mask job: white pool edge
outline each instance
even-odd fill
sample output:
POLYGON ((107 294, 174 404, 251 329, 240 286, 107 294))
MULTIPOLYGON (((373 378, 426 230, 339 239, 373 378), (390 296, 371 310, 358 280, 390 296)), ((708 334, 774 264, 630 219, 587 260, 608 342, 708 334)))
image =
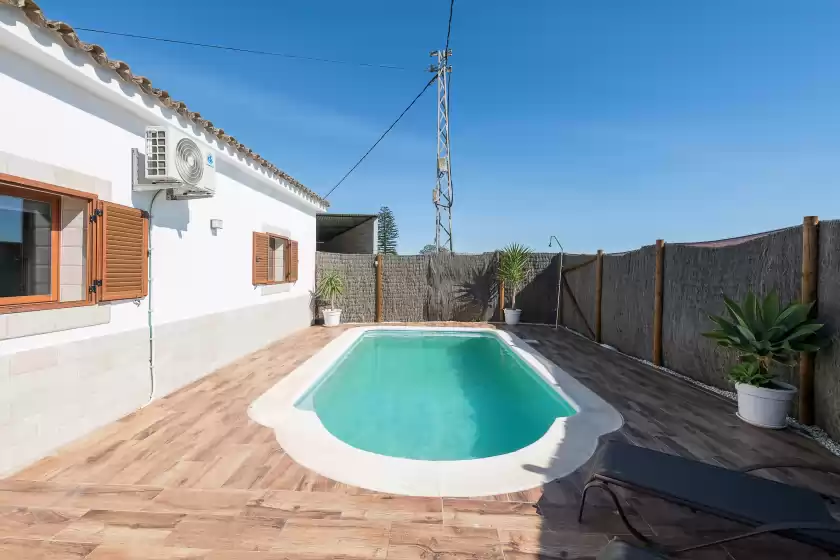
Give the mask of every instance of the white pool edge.
POLYGON ((249 408, 249 415, 253 420, 274 430, 279 444, 290 457, 302 466, 341 483, 381 492, 414 496, 472 497, 524 491, 572 473, 586 462, 596 450, 599 436, 618 430, 624 422, 620 413, 577 380, 512 333, 488 328, 454 327, 415 327, 395 326, 365 326, 347 330, 254 401, 249 408), (488 458, 456 461, 428 461, 384 456, 355 448, 334 437, 323 425, 315 412, 295 408, 294 403, 366 332, 375 330, 459 331, 488 333, 496 336, 518 355, 578 412, 571 417, 557 419, 542 437, 530 445, 511 453, 488 458))

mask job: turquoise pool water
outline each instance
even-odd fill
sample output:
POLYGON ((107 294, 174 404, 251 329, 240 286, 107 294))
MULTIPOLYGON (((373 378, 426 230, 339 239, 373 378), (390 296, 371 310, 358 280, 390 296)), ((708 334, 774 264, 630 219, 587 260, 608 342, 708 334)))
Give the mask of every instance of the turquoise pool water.
POLYGON ((576 410, 494 334, 438 331, 367 331, 296 404, 298 408, 314 410, 325 427, 332 435, 356 448, 388 456, 427 460, 455 460, 484 458, 512 452, 533 443, 544 434, 557 417, 571 416, 576 410))

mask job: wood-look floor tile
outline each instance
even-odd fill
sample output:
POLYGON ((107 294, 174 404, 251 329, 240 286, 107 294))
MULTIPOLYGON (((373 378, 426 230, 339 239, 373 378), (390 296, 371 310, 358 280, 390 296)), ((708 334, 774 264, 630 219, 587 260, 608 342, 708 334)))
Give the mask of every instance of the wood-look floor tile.
POLYGON ((385 558, 387 554, 390 523, 384 522, 353 520, 290 519, 286 521, 281 533, 280 543, 274 548, 274 552, 280 552, 296 556, 324 558, 322 557, 340 556, 344 558, 385 558))
MULTIPOLYGON (((66 531, 79 539, 132 542, 124 545, 99 544, 91 555, 92 560, 195 558, 206 560, 305 560, 344 554, 348 544, 354 557, 381 557, 387 550, 382 537, 408 524, 404 538, 433 539, 439 549, 400 543, 392 554, 428 558, 464 555, 482 534, 499 530, 506 536, 505 557, 585 557, 603 538, 628 534, 607 496, 591 494, 583 524, 577 524, 577 503, 592 462, 546 487, 481 498, 451 500, 396 497, 332 481, 299 465, 282 451, 272 430, 254 423, 246 414, 250 403, 350 326, 335 329, 309 328, 245 357, 69 445, 0 483, 0 528, 0 534, 34 539, 6 542, 0 558, 39 558, 40 541, 66 531), (159 537, 169 530, 167 538, 197 538, 195 518, 227 520, 229 529, 217 528, 210 533, 226 535, 239 546, 261 548, 279 533, 278 550, 217 549, 160 545, 159 537), (175 517, 143 517, 145 512, 175 517), (33 514, 29 510, 48 510, 50 514, 33 514), (261 499, 266 490, 281 490, 261 499), (539 502, 541 516, 531 505, 539 502), (178 527, 189 516, 191 524, 178 527)), ((523 324, 510 330, 524 337, 539 340, 541 352, 615 407, 626 418, 623 429, 607 437, 731 467, 790 456, 806 462, 840 462, 811 440, 789 430, 781 432, 756 429, 736 419, 734 404, 567 332, 523 324)), ((644 532, 677 544, 716 529, 719 521, 636 501, 631 493, 620 493, 633 523, 644 532)), ((787 557, 820 558, 818 550, 770 537, 694 554, 695 560, 787 557)), ((836 480, 825 479, 810 472, 768 472, 767 477, 838 495, 836 480)), ((94 543, 65 543, 44 549, 47 558, 75 558, 94 543)))
POLYGON ((166 541, 167 546, 194 548, 225 549, 237 549, 255 551, 268 551, 282 544, 281 530, 285 524, 285 520, 264 518, 189 516, 181 521, 166 541))
POLYGON ((72 491, 66 494, 58 503, 63 506, 78 508, 124 510, 140 510, 147 506, 161 493, 162 488, 119 485, 86 485, 77 487, 72 491))
POLYGON ((250 455, 252 450, 241 447, 239 450, 227 449, 225 454, 218 456, 211 462, 210 466, 198 480, 190 486, 194 488, 219 488, 223 486, 227 480, 233 476, 250 455))
POLYGON ((191 480, 197 479, 204 471, 206 464, 202 462, 194 461, 180 460, 170 467, 163 471, 148 469, 144 479, 151 485, 169 488, 175 488, 187 486, 191 480))
MULTIPOLYGON (((543 507, 540 510, 543 521, 541 526, 541 530, 562 532, 571 531, 579 531, 587 533, 600 532, 611 536, 631 534, 612 504, 604 506, 587 504, 582 522, 578 523, 578 514, 579 510, 577 506, 543 507)), ((626 505, 624 510, 626 516, 632 525, 643 534, 649 536, 654 536, 654 532, 644 518, 630 506, 626 505)))
POLYGON ((543 522, 533 504, 525 503, 498 501, 482 501, 463 499, 443 499, 443 524, 449 526, 480 527, 498 529, 509 529, 532 530, 539 529, 543 522))
POLYGON ((440 523, 442 519, 441 499, 437 498, 418 498, 380 494, 374 495, 357 495, 328 492, 312 492, 278 491, 269 491, 260 499, 250 503, 245 515, 258 515, 287 518, 294 517, 321 518, 362 519, 427 523, 440 523))
POLYGON ((603 533, 587 533, 583 531, 564 531, 560 532, 546 531, 520 531, 498 530, 506 560, 514 558, 525 560, 546 558, 573 559, 585 559, 594 558, 598 552, 606 546, 608 539, 603 533))
POLYGON ((70 524, 54 536, 55 540, 68 542, 98 544, 139 545, 161 545, 170 533, 172 529, 148 528, 119 525, 110 525, 103 522, 87 520, 83 519, 70 524))
POLYGON ((417 524, 402 524, 394 523, 391 530, 387 555, 388 559, 403 560, 422 560, 430 558, 500 560, 504 558, 498 532, 492 529, 434 526, 428 526, 417 524))
POLYGON ((761 537, 746 539, 742 541, 735 541, 722 546, 735 560, 751 560, 755 559, 766 560, 797 560, 801 559, 814 560, 828 560, 833 557, 820 549, 778 536, 772 535, 761 536, 761 537))
POLYGON ((46 482, 7 479, 0 481, 0 505, 13 506, 49 507, 61 502, 74 487, 46 482))
POLYGON ((5 538, 0 540, 0 560, 83 560, 96 546, 91 544, 74 543, 55 541, 46 541, 5 538))
MULTIPOLYGON (((107 482, 111 484, 122 485, 139 485, 142 481, 147 480, 147 474, 158 466, 158 462, 148 459, 137 459, 131 464, 127 466, 120 471, 115 473, 107 482)), ((150 482, 150 486, 156 486, 160 487, 165 485, 150 482)))
POLYGON ((259 498, 264 492, 258 492, 234 490, 212 490, 177 488, 170 488, 163 491, 152 501, 145 508, 150 511, 181 513, 193 513, 231 515, 236 515, 242 512, 248 502, 259 498))
POLYGON ((299 555, 293 555, 285 553, 271 552, 234 550, 213 550, 202 560, 320 560, 329 558, 335 560, 342 560, 344 557, 340 555, 330 556, 314 556, 305 554, 299 555))
MULTIPOLYGON (((273 444, 263 444, 255 447, 248 458, 244 461, 233 475, 224 483, 223 487, 227 488, 242 489, 248 489, 254 487, 270 470, 276 464, 276 460, 285 455, 276 442, 273 444)), ((272 430, 268 430, 271 436, 273 441, 274 435, 272 430)))
POLYGON ((97 546, 94 550, 85 560, 205 560, 210 551, 205 549, 199 549, 153 546, 132 546, 104 544, 97 546))
POLYGON ((81 520, 86 521, 103 523, 112 526, 119 526, 132 528, 153 529, 173 529, 186 515, 182 513, 165 513, 142 511, 96 510, 90 510, 83 515, 81 520))
POLYGON ((87 510, 81 509, 50 509, 0 506, 0 538, 38 538, 47 540, 54 535, 85 514, 87 510))
POLYGON ((67 459, 65 455, 59 456, 49 456, 41 459, 25 468, 17 473, 17 477, 24 480, 49 480, 57 474, 67 467, 67 459))

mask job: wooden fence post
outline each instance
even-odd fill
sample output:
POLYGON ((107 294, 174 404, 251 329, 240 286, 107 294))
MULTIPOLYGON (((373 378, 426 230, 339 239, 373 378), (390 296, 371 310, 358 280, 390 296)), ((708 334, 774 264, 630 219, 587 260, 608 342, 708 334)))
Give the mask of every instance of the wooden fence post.
POLYGON ((376 297, 375 322, 383 322, 384 308, 383 277, 383 256, 381 253, 376 256, 376 286, 375 284, 376 297))
MULTIPOLYGON (((818 281, 819 253, 818 216, 806 216, 803 221, 802 243, 801 303, 813 303, 812 316, 816 316, 818 301, 818 281)), ((814 418, 814 353, 802 353, 800 357, 799 382, 799 399, 798 416, 801 423, 807 425, 813 425, 814 418)))
POLYGON ((595 342, 602 343, 602 290, 603 268, 603 250, 598 249, 597 253, 596 268, 595 305, 595 342))
POLYGON ((498 301, 499 309, 499 321, 501 322, 505 320, 504 316, 505 300, 505 289, 504 282, 500 280, 498 283, 499 292, 498 296, 499 302, 498 301))
POLYGON ((557 301, 556 320, 557 326, 563 325, 563 306, 564 302, 562 281, 563 275, 564 270, 563 269, 562 258, 558 260, 558 283, 557 287, 558 291, 557 301))
POLYGON ((655 273, 654 310, 653 333, 653 350, 652 361, 655 365, 662 366, 662 330, 663 308, 664 261, 664 248, 665 242, 659 238, 656 242, 655 273))

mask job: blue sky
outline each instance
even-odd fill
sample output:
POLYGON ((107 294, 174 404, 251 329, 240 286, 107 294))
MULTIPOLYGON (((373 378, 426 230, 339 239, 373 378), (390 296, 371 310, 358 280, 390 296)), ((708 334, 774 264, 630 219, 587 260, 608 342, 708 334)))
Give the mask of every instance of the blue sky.
MULTIPOLYGON (((715 239, 794 225, 810 213, 825 219, 840 217, 840 35, 840 4, 834 0, 705 0, 701 2, 601 0, 456 0, 452 39, 451 111, 455 249, 462 252, 493 250, 515 240, 544 251, 549 235, 557 235, 569 251, 621 251, 664 239, 671 242, 715 239)), ((415 2, 314 0, 235 3, 192 0, 122 2, 39 0, 48 17, 80 26, 328 58, 398 65, 407 70, 385 70, 239 54, 87 33, 82 38, 102 44, 111 57, 121 59, 319 193, 326 193, 411 100, 428 78, 429 51, 444 45, 449 0, 415 2)), ((332 211, 368 213, 386 204, 394 211, 401 232, 399 252, 414 253, 434 237, 435 97, 431 88, 397 127, 331 197, 332 211)))

